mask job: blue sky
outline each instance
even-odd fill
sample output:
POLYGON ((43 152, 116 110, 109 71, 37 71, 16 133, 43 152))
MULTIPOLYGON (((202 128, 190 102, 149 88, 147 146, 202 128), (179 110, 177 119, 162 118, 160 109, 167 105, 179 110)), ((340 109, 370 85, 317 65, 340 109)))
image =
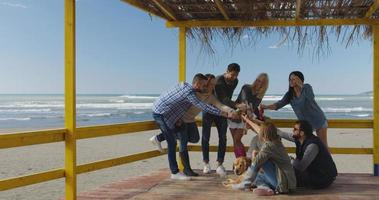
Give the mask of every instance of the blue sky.
MULTIPOLYGON (((145 13, 118 0, 77 0, 77 93, 106 94, 112 93, 123 94, 148 93, 159 93, 170 87, 177 82, 178 50, 177 29, 166 29, 164 21, 157 18, 152 19, 145 13)), ((236 62, 241 65, 240 82, 237 92, 243 83, 251 83, 260 72, 267 72, 270 77, 270 85, 268 93, 275 94, 283 94, 287 89, 287 80, 289 72, 296 70, 303 71, 307 83, 312 85, 316 94, 355 94, 372 90, 372 50, 371 41, 363 40, 346 49, 344 44, 337 43, 332 36, 332 52, 329 56, 313 59, 309 49, 305 49, 302 56, 297 55, 297 47, 287 44, 274 48, 281 40, 276 34, 271 37, 259 41, 256 47, 237 47, 232 51, 225 48, 220 40, 216 44, 217 52, 214 58, 201 54, 199 45, 190 39, 187 43, 187 80, 191 80, 192 75, 199 72, 206 73, 222 74, 229 63, 236 62)), ((63 0, 0 0, 0 93, 4 94, 15 93, 63 93, 64 82, 63 71, 63 50, 64 46, 63 35, 63 0)))

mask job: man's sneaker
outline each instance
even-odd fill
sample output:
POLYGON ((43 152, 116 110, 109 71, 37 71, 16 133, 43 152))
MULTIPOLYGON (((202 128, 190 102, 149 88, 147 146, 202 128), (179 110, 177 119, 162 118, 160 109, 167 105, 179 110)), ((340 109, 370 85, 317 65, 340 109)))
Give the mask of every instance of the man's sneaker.
POLYGON ((216 173, 220 175, 220 177, 225 177, 226 176, 226 172, 224 166, 223 165, 219 165, 216 170, 216 173))
POLYGON ((203 172, 205 174, 210 174, 211 172, 211 167, 209 163, 207 163, 204 165, 203 172))
POLYGON ((153 145, 154 145, 158 148, 158 152, 159 151, 162 153, 164 153, 164 150, 161 145, 161 142, 159 142, 156 135, 154 136, 149 139, 153 145))
POLYGON ((240 183, 236 184, 232 184, 232 189, 237 190, 243 190, 252 188, 252 184, 250 180, 245 180, 240 183))
POLYGON ((180 180, 187 181, 191 180, 191 178, 185 175, 180 172, 179 172, 175 174, 171 174, 171 179, 174 180, 180 180))

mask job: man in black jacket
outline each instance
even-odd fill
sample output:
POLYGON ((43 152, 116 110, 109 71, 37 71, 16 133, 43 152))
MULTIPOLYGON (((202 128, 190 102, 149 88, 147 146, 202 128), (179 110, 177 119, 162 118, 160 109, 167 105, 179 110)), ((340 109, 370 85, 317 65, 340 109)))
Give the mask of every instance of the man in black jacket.
POLYGON ((300 120, 295 123, 293 130, 293 133, 287 133, 283 132, 278 129, 278 135, 285 139, 296 143, 296 159, 292 159, 292 164, 295 170, 297 181, 297 185, 301 187, 309 187, 317 189, 325 188, 331 185, 335 179, 337 175, 337 171, 336 166, 329 151, 322 141, 318 137, 313 134, 312 126, 311 126, 308 121, 300 120))

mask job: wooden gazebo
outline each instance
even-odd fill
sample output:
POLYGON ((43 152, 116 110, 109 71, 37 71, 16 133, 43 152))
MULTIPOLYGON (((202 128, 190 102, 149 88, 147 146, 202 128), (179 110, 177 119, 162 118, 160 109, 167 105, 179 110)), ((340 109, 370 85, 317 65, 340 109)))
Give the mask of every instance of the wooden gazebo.
MULTIPOLYGON (((379 0, 121 0, 165 21, 168 28, 179 28, 179 81, 185 81, 186 73, 186 36, 192 36, 205 38, 215 30, 220 30, 224 34, 238 39, 239 31, 248 31, 253 27, 257 34, 264 33, 268 30, 275 31, 286 31, 280 28, 288 28, 298 33, 305 33, 301 31, 312 31, 321 36, 328 36, 325 27, 334 27, 337 33, 346 26, 350 26, 352 35, 357 34, 367 38, 371 38, 373 46, 373 78, 373 101, 373 119, 367 120, 329 120, 329 128, 373 128, 373 148, 331 148, 331 153, 344 154, 373 154, 373 174, 379 177, 379 17, 379 0), (315 27, 312 29, 302 29, 298 27, 315 27), (354 31, 359 29, 364 31, 354 31)), ((0 180, 0 191, 24 186, 61 178, 65 178, 66 199, 77 199, 77 174, 84 173, 163 155, 156 151, 151 151, 78 165, 76 161, 76 141, 81 139, 131 133, 156 129, 156 125, 152 121, 85 127, 76 127, 76 70, 75 8, 76 0, 64 0, 65 4, 65 121, 65 127, 58 129, 16 133, 0 135, 0 149, 57 142, 65 142, 65 167, 34 174, 0 180)), ((280 127, 290 127, 294 121, 285 119, 272 120, 280 127)), ((191 146, 188 150, 200 151, 200 146, 191 146)), ((371 188, 372 190, 377 192, 377 188, 371 188)), ((370 179, 368 175, 363 180, 370 179)), ((378 193, 373 192, 371 197, 378 193)), ((216 147, 210 147, 214 151, 216 147)), ((135 182, 128 184, 133 186, 135 182)), ((293 152, 293 148, 288 149, 293 152)), ((362 183, 360 178, 358 182, 362 183)))

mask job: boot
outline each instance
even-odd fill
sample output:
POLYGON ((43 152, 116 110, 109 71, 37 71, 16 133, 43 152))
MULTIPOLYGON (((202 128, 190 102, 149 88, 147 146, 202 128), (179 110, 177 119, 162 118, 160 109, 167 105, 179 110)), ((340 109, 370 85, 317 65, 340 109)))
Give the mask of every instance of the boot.
POLYGON ((244 146, 240 146, 236 148, 236 152, 237 156, 236 155, 237 159, 239 157, 246 157, 246 152, 244 146))
POLYGON ((242 145, 241 147, 239 146, 236 147, 235 145, 234 149, 234 153, 236 158, 244 156, 245 157, 246 157, 246 153, 244 148, 242 145))
POLYGON ((236 159, 237 158, 239 157, 238 154, 238 149, 234 144, 233 148, 236 159))
POLYGON ((179 152, 180 157, 184 168, 183 171, 184 174, 188 176, 198 176, 198 174, 194 172, 191 168, 190 164, 188 151, 184 151, 186 152, 179 152))

